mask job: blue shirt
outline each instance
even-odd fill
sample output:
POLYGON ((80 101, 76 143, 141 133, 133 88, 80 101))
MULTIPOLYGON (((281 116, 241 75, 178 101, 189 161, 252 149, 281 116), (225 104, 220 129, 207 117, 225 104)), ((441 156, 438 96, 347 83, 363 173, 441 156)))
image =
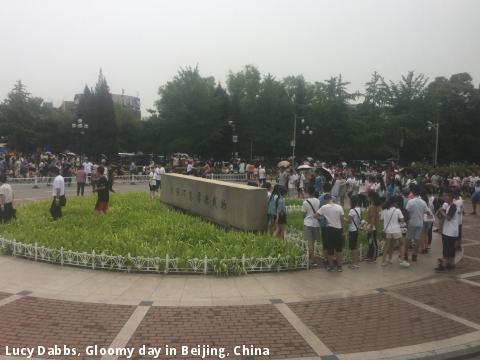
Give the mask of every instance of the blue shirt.
POLYGON ((315 177, 315 186, 314 184, 315 191, 320 192, 322 187, 322 178, 320 176, 316 176, 318 177, 315 177))

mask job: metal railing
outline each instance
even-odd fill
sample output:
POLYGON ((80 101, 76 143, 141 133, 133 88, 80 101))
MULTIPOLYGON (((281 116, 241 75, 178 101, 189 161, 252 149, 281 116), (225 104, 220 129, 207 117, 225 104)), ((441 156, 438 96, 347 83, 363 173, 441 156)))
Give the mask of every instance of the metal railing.
MULTIPOLYGON (((13 185, 35 185, 33 186, 48 185, 53 183, 54 177, 50 177, 36 176, 38 177, 16 178, 8 178, 8 182, 13 185)), ((114 183, 143 183, 149 180, 149 175, 126 175, 122 176, 114 176, 114 183)), ((76 177, 64 177, 65 183, 68 184, 76 184, 76 177)), ((90 178, 88 178, 86 183, 90 183, 90 178)))

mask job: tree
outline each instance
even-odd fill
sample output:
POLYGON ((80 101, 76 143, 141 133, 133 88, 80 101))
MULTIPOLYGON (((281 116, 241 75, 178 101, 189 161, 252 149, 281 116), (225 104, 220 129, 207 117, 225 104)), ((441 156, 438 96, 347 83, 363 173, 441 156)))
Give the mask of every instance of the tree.
POLYGON ((86 86, 78 107, 77 115, 88 123, 89 128, 85 135, 87 147, 86 153, 96 156, 103 154, 109 156, 116 155, 118 151, 118 129, 113 101, 109 89, 107 82, 100 69, 97 83, 93 91, 86 86))

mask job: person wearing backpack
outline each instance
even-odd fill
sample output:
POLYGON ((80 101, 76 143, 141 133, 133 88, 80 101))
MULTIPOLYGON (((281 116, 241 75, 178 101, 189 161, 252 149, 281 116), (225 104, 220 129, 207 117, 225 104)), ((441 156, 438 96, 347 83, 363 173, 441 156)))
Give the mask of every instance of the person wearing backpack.
POLYGON ((308 198, 304 201, 302 206, 302 210, 304 217, 304 240, 308 242, 309 255, 309 259, 312 265, 317 265, 314 263, 315 251, 315 243, 320 240, 320 225, 319 221, 315 218, 315 214, 320 208, 320 203, 319 199, 315 197, 315 187, 311 185, 308 189, 308 198))
POLYGON ((352 257, 352 263, 350 267, 352 269, 359 269, 359 254, 357 241, 358 237, 359 230, 361 223, 361 208, 359 205, 359 198, 356 196, 351 196, 351 207, 349 213, 349 247, 351 251, 352 257))
MULTIPOLYGON (((402 232, 400 224, 405 222, 404 217, 401 210, 396 207, 396 198, 390 198, 387 202, 386 207, 381 214, 381 219, 383 219, 383 237, 385 241, 385 245, 383 255, 383 259, 382 266, 386 266, 392 263, 392 259, 393 251, 397 238, 400 242, 402 238, 402 232)), ((404 267, 408 267, 410 265, 403 259, 401 259, 400 266, 404 267)))

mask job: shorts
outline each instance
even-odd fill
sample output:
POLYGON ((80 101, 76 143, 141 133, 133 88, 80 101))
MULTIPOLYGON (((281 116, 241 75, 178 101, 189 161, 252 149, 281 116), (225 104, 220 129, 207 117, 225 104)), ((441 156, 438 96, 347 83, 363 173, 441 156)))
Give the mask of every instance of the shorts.
POLYGON ((385 233, 385 239, 400 239, 402 238, 402 234, 400 233, 385 233))
POLYGON ((320 227, 316 227, 306 226, 304 224, 304 240, 307 241, 319 241, 320 239, 320 227))
POLYGON ((287 214, 284 212, 280 212, 278 215, 278 224, 283 225, 283 224, 287 224, 287 214))
POLYGON ((106 212, 108 209, 108 202, 104 201, 97 201, 95 208, 96 211, 106 212))
POLYGON ((442 234, 443 255, 444 258, 454 258, 455 256, 455 243, 457 239, 457 237, 453 237, 442 234))
POLYGON ((406 234, 407 239, 409 239, 420 240, 422 235, 423 230, 423 226, 408 226, 407 231, 407 236, 406 234))
POLYGON ((326 230, 326 238, 327 252, 329 256, 333 256, 335 252, 342 252, 343 250, 343 231, 344 230, 331 227, 327 227, 326 230))
POLYGON ((322 249, 326 251, 327 249, 327 227, 320 227, 321 231, 322 243, 322 249))
POLYGON ((471 198, 472 203, 476 203, 480 202, 480 192, 474 192, 471 198))
POLYGON ((349 231, 349 246, 350 250, 356 250, 357 248, 358 231, 349 231))
POLYGON ((424 232, 428 232, 433 225, 433 222, 424 222, 423 225, 423 230, 424 232))
POLYGON ((156 190, 156 185, 153 185, 149 184, 149 188, 151 192, 157 191, 156 190))
POLYGON ((159 189, 161 185, 161 181, 160 180, 156 180, 156 190, 158 190, 159 189))

